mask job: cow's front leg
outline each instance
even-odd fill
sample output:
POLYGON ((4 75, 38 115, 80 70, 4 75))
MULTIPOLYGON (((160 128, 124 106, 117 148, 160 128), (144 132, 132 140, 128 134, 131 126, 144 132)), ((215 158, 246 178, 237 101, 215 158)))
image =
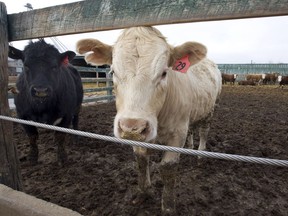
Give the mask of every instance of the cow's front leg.
POLYGON ((199 132, 200 140, 198 150, 206 150, 206 144, 208 139, 208 135, 210 128, 211 127, 201 127, 199 128, 199 132))
POLYGON ((38 160, 38 155, 39 153, 37 144, 38 134, 34 134, 29 136, 30 146, 30 151, 28 157, 31 164, 33 165, 37 164, 38 160))
POLYGON ((147 149, 139 147, 133 147, 136 159, 138 172, 138 193, 137 193, 135 198, 132 201, 133 204, 139 204, 145 201, 145 200, 148 196, 149 195, 148 190, 151 186, 150 176, 149 163, 149 155, 147 149))
POLYGON ((171 215, 175 214, 176 209, 175 206, 175 192, 174 190, 176 178, 176 173, 178 169, 178 161, 172 161, 170 162, 165 162, 161 163, 160 172, 164 187, 163 188, 162 194, 161 207, 163 215, 171 215))
POLYGON ((194 149, 194 131, 196 130, 192 125, 191 123, 189 126, 189 131, 188 129, 186 141, 187 143, 187 147, 191 149, 194 149))
MULTIPOLYGON (((72 125, 74 130, 78 130, 79 120, 79 111, 76 112, 78 113, 74 115, 72 119, 72 125)), ((79 138, 79 136, 77 135, 72 135, 72 140, 73 144, 78 144, 79 138)))
MULTIPOLYGON (((38 147, 37 143, 38 137, 38 132, 36 127, 27 125, 23 125, 25 131, 29 138, 30 150, 29 149, 28 159, 32 165, 33 165, 37 164, 38 160, 38 147)), ((21 117, 24 119, 26 118, 21 117)))
POLYGON ((213 115, 214 110, 212 110, 208 116, 200 123, 199 128, 199 134, 200 140, 198 150, 206 150, 206 144, 208 139, 208 135, 210 128, 211 122, 213 115))
MULTIPOLYGON (((161 162, 160 171, 161 176, 163 183, 163 187, 162 198, 161 202, 162 214, 167 215, 174 215, 176 211, 175 204, 175 194, 174 189, 177 176, 178 167, 180 155, 179 153, 171 152, 165 152, 161 162)), ((168 145, 171 146, 179 147, 183 147, 185 143, 185 134, 187 133, 183 133, 181 137, 181 135, 177 135, 170 139, 169 140, 168 145)))
POLYGON ((191 132, 191 133, 187 135, 187 147, 191 149, 194 149, 194 143, 193 132, 191 132))
POLYGON ((60 131, 55 131, 54 138, 54 142, 57 147, 58 147, 57 156, 58 164, 61 166, 63 166, 67 160, 68 157, 66 152, 65 149, 65 143, 66 133, 58 132, 60 131))

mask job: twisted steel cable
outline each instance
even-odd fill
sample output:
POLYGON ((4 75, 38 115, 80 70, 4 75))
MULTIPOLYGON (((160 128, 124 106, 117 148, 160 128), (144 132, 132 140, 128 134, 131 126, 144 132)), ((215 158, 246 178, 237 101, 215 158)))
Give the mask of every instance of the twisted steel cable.
POLYGON ((237 161, 254 163, 278 166, 288 167, 288 161, 286 160, 273 159, 256 157, 248 156, 236 155, 221 153, 204 151, 188 149, 183 148, 166 146, 162 145, 142 142, 123 139, 87 132, 66 128, 30 121, 0 115, 0 119, 14 122, 43 128, 71 134, 76 135, 107 141, 119 143, 132 146, 136 146, 145 148, 149 148, 158 150, 175 152, 185 154, 196 156, 212 158, 237 161))

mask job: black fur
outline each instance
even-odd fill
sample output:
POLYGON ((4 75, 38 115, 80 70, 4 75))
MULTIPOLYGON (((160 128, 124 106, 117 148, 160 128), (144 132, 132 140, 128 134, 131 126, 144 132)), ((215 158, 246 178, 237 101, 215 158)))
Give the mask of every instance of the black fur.
MULTIPOLYGON (((19 118, 49 124, 54 124, 58 126, 68 128, 72 123, 74 129, 78 129, 78 117, 83 97, 83 89, 80 74, 69 62, 74 58, 75 53, 71 51, 61 53, 52 45, 48 44, 42 39, 36 42, 30 42, 23 51, 10 47, 9 52, 9 58, 22 59, 24 66, 24 70, 20 75, 16 84, 19 93, 15 95, 15 102, 17 114, 19 118)), ((36 142, 38 135, 37 127, 26 125, 22 125, 30 139, 31 150, 30 157, 31 162, 36 163, 38 159, 38 148, 36 142)), ((61 165, 66 161, 67 157, 64 146, 65 134, 59 132, 55 132, 55 142, 58 146, 58 161, 61 165)))

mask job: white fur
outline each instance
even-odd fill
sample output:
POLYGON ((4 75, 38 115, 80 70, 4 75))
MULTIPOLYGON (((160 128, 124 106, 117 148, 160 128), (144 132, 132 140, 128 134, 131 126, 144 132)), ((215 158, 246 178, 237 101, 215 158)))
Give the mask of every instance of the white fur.
MULTIPOLYGON (((112 48, 94 39, 85 39, 77 42, 77 52, 86 53, 92 49, 93 53, 86 56, 86 60, 96 65, 101 63, 112 64, 114 88, 116 95, 116 104, 117 112, 114 122, 114 133, 116 137, 134 139, 149 142, 158 142, 169 146, 184 147, 189 127, 199 124, 200 143, 199 150, 205 150, 210 121, 213 113, 215 104, 220 94, 222 85, 221 74, 216 64, 206 58, 206 47, 196 42, 188 42, 176 47, 170 46, 158 30, 151 27, 136 27, 125 30, 112 48), (187 55, 191 66, 185 74, 172 70, 171 63, 180 60, 187 55)), ((173 191, 175 174, 175 164, 179 159, 179 153, 166 151, 162 159, 160 170, 164 183, 162 201, 162 211, 171 212, 174 207, 174 195, 173 191)), ((151 185, 149 167, 149 156, 146 149, 134 147, 138 164, 139 173, 138 184, 141 193, 145 193, 151 185)), ((191 146, 194 141, 190 140, 191 146)))
MULTIPOLYGON (((145 141, 150 141, 156 139, 162 143, 166 143, 175 134, 181 134, 181 136, 186 137, 189 121, 196 122, 206 117, 209 113, 213 111, 216 100, 220 93, 221 89, 221 74, 216 65, 206 58, 197 64, 190 67, 186 74, 174 71, 171 68, 167 69, 167 62, 170 54, 169 47, 164 38, 150 33, 146 34, 145 29, 133 28, 127 31, 119 38, 114 47, 113 58, 113 70, 115 70, 114 82, 118 92, 116 96, 117 106, 117 114, 115 118, 114 132, 117 137, 121 137, 118 131, 118 122, 120 118, 129 118, 144 119, 148 120, 152 129, 145 141), (166 68, 167 71, 167 75, 166 79, 159 82, 159 77, 166 68), (155 84, 158 80, 159 86, 155 89, 155 84)), ((183 144, 172 144, 180 147, 183 144)))

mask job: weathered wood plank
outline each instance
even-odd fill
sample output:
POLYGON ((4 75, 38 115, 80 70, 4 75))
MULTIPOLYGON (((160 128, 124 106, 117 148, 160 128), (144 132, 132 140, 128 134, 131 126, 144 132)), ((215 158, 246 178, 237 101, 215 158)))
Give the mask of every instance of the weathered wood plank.
POLYGON ((35 10, 21 13, 8 15, 9 29, 9 41, 13 41, 43 37, 81 33, 115 29, 120 29, 133 26, 144 25, 155 25, 190 22, 231 19, 259 17, 272 16, 288 15, 288 0, 224 0, 220 1, 210 0, 147 0, 143 1, 119 0, 99 0, 95 1, 89 0, 58 6, 35 10))
MULTIPOLYGON (((13 141, 13 123, 8 121, 0 120, 0 183, 10 187, 19 191, 22 187, 20 169, 19 162, 17 154, 17 150, 13 141)), ((7 20, 7 14, 5 5, 1 1, 0 3, 0 59, 0 115, 10 116, 10 111, 8 101, 8 93, 7 95, 8 87, 8 43, 7 20)))

